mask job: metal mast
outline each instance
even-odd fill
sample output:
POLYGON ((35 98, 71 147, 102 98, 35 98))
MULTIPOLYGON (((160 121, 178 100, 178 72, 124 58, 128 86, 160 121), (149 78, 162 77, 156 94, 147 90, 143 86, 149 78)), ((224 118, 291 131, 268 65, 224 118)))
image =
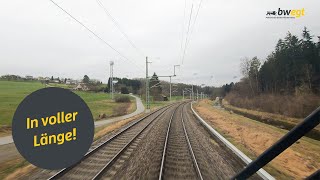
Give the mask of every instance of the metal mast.
POLYGON ((110 61, 110 88, 111 98, 114 99, 114 95, 113 80, 113 69, 114 61, 110 61))
POLYGON ((150 109, 150 94, 149 96, 150 91, 149 84, 148 69, 148 63, 152 63, 148 61, 148 57, 146 57, 146 105, 147 107, 146 108, 148 112, 150 109))

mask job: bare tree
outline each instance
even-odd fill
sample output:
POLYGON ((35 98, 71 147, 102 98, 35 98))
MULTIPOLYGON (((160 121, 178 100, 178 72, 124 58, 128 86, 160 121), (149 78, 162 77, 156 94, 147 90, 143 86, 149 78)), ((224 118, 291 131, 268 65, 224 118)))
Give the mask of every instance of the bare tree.
POLYGON ((241 74, 245 77, 243 78, 247 78, 249 82, 250 88, 253 94, 254 92, 252 84, 250 77, 250 73, 251 61, 248 57, 245 57, 241 59, 240 68, 241 74))

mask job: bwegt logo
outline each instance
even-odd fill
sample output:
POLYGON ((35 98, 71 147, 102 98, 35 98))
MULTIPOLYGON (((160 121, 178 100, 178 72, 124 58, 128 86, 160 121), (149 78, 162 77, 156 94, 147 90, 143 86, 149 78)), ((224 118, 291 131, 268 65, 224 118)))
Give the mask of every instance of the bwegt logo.
POLYGON ((278 8, 278 11, 267 11, 266 18, 298 18, 305 15, 305 11, 304 8, 300 9, 283 10, 280 8, 278 8))

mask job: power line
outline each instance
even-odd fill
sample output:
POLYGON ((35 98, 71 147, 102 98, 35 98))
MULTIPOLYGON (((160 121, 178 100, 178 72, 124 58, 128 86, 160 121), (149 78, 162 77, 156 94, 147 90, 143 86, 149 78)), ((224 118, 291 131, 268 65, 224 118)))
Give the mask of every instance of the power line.
MULTIPOLYGON (((196 22, 198 15, 202 2, 202 0, 200 0, 200 1, 197 11, 194 22, 191 29, 191 32, 190 37, 192 35, 194 27, 195 27, 196 22)), ((190 39, 189 37, 189 41, 190 43, 190 39)))
POLYGON ((192 25, 190 34, 187 44, 187 47, 189 43, 194 29, 198 15, 202 2, 202 0, 200 0, 200 1, 197 11, 195 18, 193 22, 193 25, 192 25))
POLYGON ((128 61, 132 63, 143 70, 141 67, 136 64, 131 60, 124 55, 119 51, 112 46, 107 42, 99 36, 93 31, 90 29, 80 21, 77 19, 72 15, 60 6, 55 2, 52 0, 48 0, 51 2, 65 13, 74 20, 82 26, 91 33, 102 42, 105 44, 120 55, 122 57, 128 61))
MULTIPOLYGON (((186 52, 186 50, 190 41, 191 37, 192 34, 195 26, 196 22, 199 12, 202 2, 202 0, 200 0, 200 2, 198 6, 197 12, 195 16, 195 18, 192 25, 190 34, 188 33, 189 35, 186 39, 184 52, 182 60, 182 65, 183 63, 186 52)), ((189 24, 191 19, 191 17, 189 20, 189 24)), ((189 28, 188 31, 189 33, 189 28)))
POLYGON ((184 31, 185 27, 185 21, 186 7, 187 2, 186 1, 188 0, 185 0, 184 3, 184 12, 183 16, 182 29, 181 44, 181 57, 183 53, 183 48, 184 50, 183 46, 184 42, 183 44, 184 40, 184 35, 185 29, 184 31))
POLYGON ((113 22, 118 29, 130 44, 134 49, 136 49, 137 52, 143 56, 146 56, 142 52, 133 42, 128 36, 122 29, 119 24, 115 19, 110 13, 107 9, 102 3, 100 0, 96 0, 97 4, 103 9, 106 14, 113 22))
POLYGON ((182 63, 180 64, 183 64, 184 59, 186 51, 186 48, 188 40, 189 33, 191 21, 193 9, 193 2, 192 4, 190 14, 189 19, 187 32, 186 36, 186 40, 184 50, 182 57, 182 63))

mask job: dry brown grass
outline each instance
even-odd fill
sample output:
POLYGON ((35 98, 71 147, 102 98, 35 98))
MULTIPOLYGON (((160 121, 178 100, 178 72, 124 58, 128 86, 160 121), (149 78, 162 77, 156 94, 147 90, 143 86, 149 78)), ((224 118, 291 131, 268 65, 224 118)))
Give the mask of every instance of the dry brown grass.
POLYGON ((132 113, 136 110, 137 106, 136 108, 136 103, 130 103, 130 105, 127 110, 128 113, 132 113))
MULTIPOLYGON (((255 120, 271 125, 278 127, 283 129, 290 130, 298 124, 304 119, 300 118, 296 118, 288 117, 283 115, 259 111, 236 107, 231 105, 225 100, 223 100, 222 103, 224 107, 225 108, 232 111, 236 113, 255 120)), ((320 140, 320 125, 318 125, 310 132, 306 134, 306 136, 317 140, 320 140)))
POLYGON ((241 96, 235 93, 231 92, 225 98, 230 104, 237 107, 261 111, 272 113, 298 118, 303 118, 308 115, 318 107, 320 106, 320 96, 312 94, 288 95, 282 95, 262 94, 258 96, 251 97, 247 97, 241 96))
POLYGON ((113 109, 113 115, 111 116, 117 117, 115 116, 120 116, 128 114, 130 106, 131 106, 131 103, 121 103, 117 106, 114 106, 113 109))
POLYGON ((36 167, 30 164, 29 165, 19 168, 12 173, 7 176, 4 180, 9 180, 24 179, 25 175, 32 171, 32 170, 36 169, 36 167))
MULTIPOLYGON (((201 101, 199 104, 195 105, 195 108, 205 120, 226 137, 240 149, 244 149, 246 153, 249 157, 256 157, 264 151, 284 135, 287 131, 249 119, 245 117, 222 110, 213 108, 212 105, 212 101, 201 101)), ((320 168, 320 142, 309 138, 304 137, 297 142, 276 158, 265 168, 278 179, 286 179, 290 178, 299 179, 306 177, 320 168)))
POLYGON ((96 140, 100 138, 108 133, 109 133, 122 127, 132 121, 142 117, 143 115, 144 114, 139 114, 133 117, 129 118, 119 121, 98 129, 97 130, 94 136, 94 140, 96 140))
POLYGON ((15 158, 11 160, 4 162, 0 164, 0 179, 8 178, 13 179, 18 179, 21 175, 22 169, 27 166, 28 162, 25 160, 21 156, 16 158, 15 158), (13 175, 9 177, 8 174, 13 175))
POLYGON ((0 126, 0 137, 3 137, 7 136, 11 134, 11 127, 7 126, 0 126))
MULTIPOLYGON (((15 179, 22 179, 27 176, 27 174, 34 170, 36 167, 30 164, 25 160, 21 157, 7 162, 0 165, 0 179, 4 179, 8 180, 15 179)), ((120 121, 101 127, 97 128, 94 137, 94 141, 111 132, 120 128, 134 120, 139 118, 143 116, 143 114, 140 114, 133 117, 120 121)))

